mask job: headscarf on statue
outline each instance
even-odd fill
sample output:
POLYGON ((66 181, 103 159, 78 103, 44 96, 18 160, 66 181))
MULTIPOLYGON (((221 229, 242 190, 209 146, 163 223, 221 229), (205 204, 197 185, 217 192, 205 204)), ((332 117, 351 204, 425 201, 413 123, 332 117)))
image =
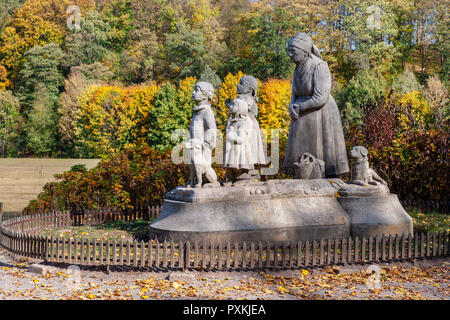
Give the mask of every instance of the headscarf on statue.
POLYGON ((302 50, 308 53, 311 53, 319 58, 323 60, 318 48, 315 46, 310 36, 305 33, 298 33, 292 37, 287 46, 291 46, 302 50))

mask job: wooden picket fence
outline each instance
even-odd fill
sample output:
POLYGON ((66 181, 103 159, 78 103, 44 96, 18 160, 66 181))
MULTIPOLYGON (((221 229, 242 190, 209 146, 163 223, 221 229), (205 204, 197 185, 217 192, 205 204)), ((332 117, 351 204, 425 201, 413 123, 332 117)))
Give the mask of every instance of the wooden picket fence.
POLYGON ((130 220, 145 217, 150 218, 159 214, 159 207, 149 208, 139 213, 127 212, 119 212, 115 210, 102 210, 85 212, 81 215, 65 212, 58 212, 14 218, 0 223, 0 245, 14 255, 39 259, 49 262, 96 266, 115 266, 146 267, 164 269, 269 269, 310 267, 351 263, 371 263, 422 258, 445 257, 449 255, 450 234, 446 232, 388 236, 380 235, 373 237, 328 239, 318 241, 280 242, 262 242, 220 243, 159 241, 153 240, 147 242, 139 241, 96 240, 85 238, 47 237, 39 235, 39 231, 52 227, 66 227, 79 224, 92 225, 115 220, 121 218, 130 220))

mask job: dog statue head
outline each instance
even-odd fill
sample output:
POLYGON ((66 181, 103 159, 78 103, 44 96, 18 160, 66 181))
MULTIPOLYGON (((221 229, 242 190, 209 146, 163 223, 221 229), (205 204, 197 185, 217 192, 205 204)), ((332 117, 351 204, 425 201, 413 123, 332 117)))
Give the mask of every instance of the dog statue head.
POLYGON ((356 160, 365 160, 367 159, 368 151, 365 147, 361 146, 356 146, 352 148, 350 152, 350 157, 356 160))

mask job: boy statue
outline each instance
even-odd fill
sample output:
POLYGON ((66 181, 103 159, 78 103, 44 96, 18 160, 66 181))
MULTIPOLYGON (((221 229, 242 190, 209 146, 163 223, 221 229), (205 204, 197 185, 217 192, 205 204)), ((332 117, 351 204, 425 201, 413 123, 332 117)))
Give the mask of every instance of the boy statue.
POLYGON ((195 85, 192 97, 196 104, 193 110, 193 115, 190 127, 190 139, 185 145, 189 152, 190 180, 189 187, 203 187, 203 174, 205 177, 206 182, 205 186, 221 186, 217 181, 217 177, 215 171, 211 166, 212 162, 212 151, 216 145, 216 124, 213 111, 210 102, 214 95, 214 87, 209 82, 199 81, 195 85))

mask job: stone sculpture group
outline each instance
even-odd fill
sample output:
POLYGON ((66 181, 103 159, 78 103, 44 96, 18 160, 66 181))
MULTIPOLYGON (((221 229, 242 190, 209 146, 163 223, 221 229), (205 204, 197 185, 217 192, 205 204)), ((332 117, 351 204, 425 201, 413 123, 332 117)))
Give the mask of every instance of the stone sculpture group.
POLYGON ((337 105, 331 94, 331 75, 327 64, 309 36, 304 33, 297 33, 288 43, 287 50, 292 62, 296 64, 293 80, 291 101, 288 107, 291 120, 283 171, 295 179, 261 181, 257 166, 267 165, 258 119, 257 82, 253 76, 242 76, 237 87, 237 98, 226 102, 230 112, 225 126, 226 138, 223 153, 223 167, 234 174, 231 183, 219 183, 212 165, 212 152, 216 145, 216 124, 210 102, 215 90, 210 83, 201 81, 196 84, 192 96, 195 103, 190 129, 190 138, 185 147, 189 154, 190 180, 187 186, 178 187, 167 194, 160 217, 151 226, 152 235, 161 238, 172 238, 184 240, 257 240, 309 240, 327 237, 366 236, 378 234, 397 234, 412 233, 412 220, 402 208, 396 195, 390 194, 386 182, 369 166, 367 149, 361 146, 354 147, 349 153, 354 162, 349 183, 342 181, 339 176, 349 172, 349 168, 342 125, 337 105))

